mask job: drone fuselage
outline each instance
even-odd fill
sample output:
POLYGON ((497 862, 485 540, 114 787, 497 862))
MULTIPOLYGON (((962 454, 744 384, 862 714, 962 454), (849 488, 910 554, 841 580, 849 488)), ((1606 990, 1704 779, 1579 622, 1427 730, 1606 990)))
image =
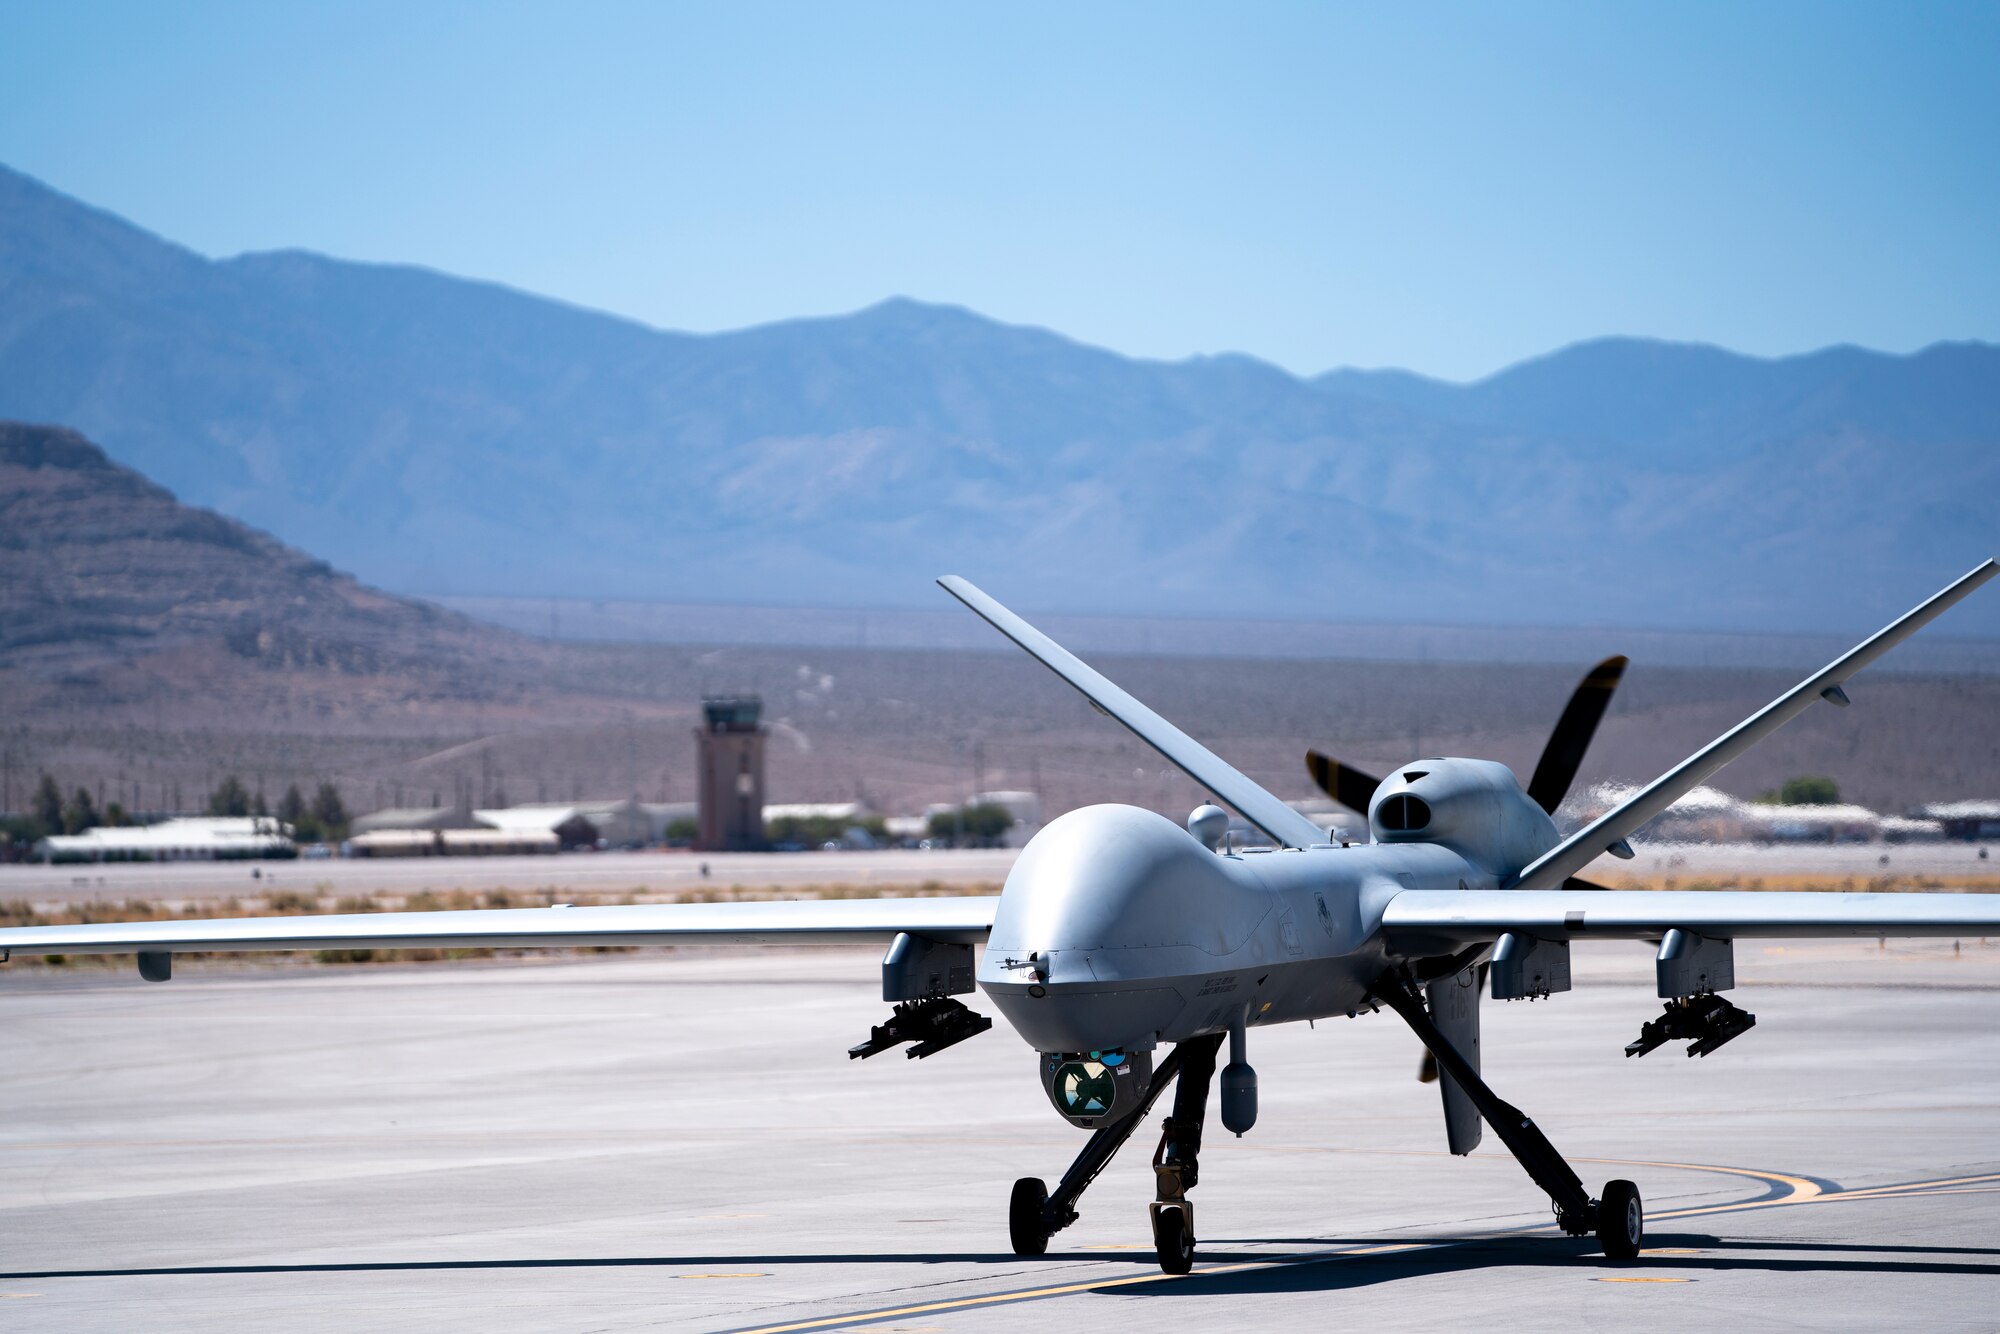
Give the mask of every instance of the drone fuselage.
POLYGON ((1153 812, 1119 804, 1084 807, 1056 819, 1026 846, 1006 882, 978 975, 979 985, 1026 1041, 1042 1052, 1142 1051, 1227 1029, 1345 1015, 1364 1005, 1369 986, 1391 959, 1378 933, 1383 905, 1405 889, 1492 890, 1558 841, 1555 827, 1504 766, 1480 760, 1440 759, 1407 764, 1377 790, 1370 809, 1371 843, 1213 852, 1182 827, 1153 812))

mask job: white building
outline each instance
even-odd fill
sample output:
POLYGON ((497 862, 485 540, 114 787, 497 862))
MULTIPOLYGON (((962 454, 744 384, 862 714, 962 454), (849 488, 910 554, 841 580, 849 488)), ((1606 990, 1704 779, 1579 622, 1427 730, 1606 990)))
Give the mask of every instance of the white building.
POLYGON ((351 823, 351 832, 357 836, 392 831, 426 831, 480 827, 479 823, 465 807, 444 807, 388 808, 358 816, 351 823))
POLYGON ((1945 836, 1945 826, 1939 821, 1931 819, 1884 816, 1879 822, 1878 831, 1883 840, 1889 842, 1932 842, 1942 840, 1945 836))
POLYGON ((1872 841, 1880 831, 1881 816, 1868 808, 1849 803, 1796 804, 1744 803, 1740 814, 1752 837, 1780 841, 1859 842, 1872 841))
POLYGON ((543 831, 556 833, 563 846, 600 842, 608 847, 643 847, 655 841, 653 816, 634 799, 564 803, 532 803, 503 808, 479 809, 471 812, 475 819, 488 828, 513 833, 543 831))
POLYGON ((552 830, 540 828, 496 829, 484 826, 467 828, 419 829, 378 829, 351 837, 345 846, 349 855, 357 857, 409 857, 553 854, 560 850, 561 838, 552 830))
POLYGON ((51 835, 36 845, 37 858, 54 862, 153 861, 284 858, 296 855, 291 826, 270 817, 191 817, 170 819, 150 826, 100 826, 75 835, 51 835))
POLYGON ((1937 821, 1947 837, 1971 839, 2000 839, 2000 800, 1968 800, 1948 803, 1936 803, 1921 808, 1915 813, 1918 817, 1937 821))
POLYGON ((814 820, 824 819, 847 824, 858 824, 872 817, 873 813, 866 803, 855 801, 832 803, 802 803, 768 804, 762 807, 762 817, 767 827, 773 820, 784 819, 814 820))

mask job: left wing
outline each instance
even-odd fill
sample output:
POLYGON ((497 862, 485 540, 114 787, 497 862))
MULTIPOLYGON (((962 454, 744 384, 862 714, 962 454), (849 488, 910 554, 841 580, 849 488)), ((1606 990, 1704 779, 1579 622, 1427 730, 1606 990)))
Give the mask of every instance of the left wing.
POLYGON ((1673 928, 1713 938, 1773 938, 2000 935, 2000 894, 1611 890, 1565 891, 1407 891, 1396 894, 1385 906, 1381 927, 1392 948, 1411 953, 1447 953, 1512 932, 1553 941, 1596 938, 1655 940, 1673 928))
POLYGON ((585 947, 699 943, 816 945, 889 941, 903 932, 949 944, 982 944, 991 930, 997 896, 810 900, 346 914, 0 928, 0 961, 10 954, 153 953, 348 949, 585 947))
POLYGON ((1821 699, 1840 707, 1849 703, 1842 686, 1849 677, 1878 659, 1999 573, 2000 561, 1988 560, 1803 681, 1619 805, 1550 850, 1521 871, 1509 888, 1530 891, 1554 889, 1647 823, 1707 778, 1821 699))
POLYGON ((943 576, 937 581, 944 589, 1071 685, 1100 711, 1117 720, 1223 802, 1237 809, 1248 821, 1285 847, 1302 848, 1328 844, 1327 832, 1295 810, 974 585, 959 576, 943 576))

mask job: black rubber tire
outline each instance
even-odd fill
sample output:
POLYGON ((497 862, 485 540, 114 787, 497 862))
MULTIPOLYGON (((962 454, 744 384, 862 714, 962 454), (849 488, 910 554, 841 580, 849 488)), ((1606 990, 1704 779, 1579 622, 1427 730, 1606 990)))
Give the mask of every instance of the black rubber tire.
POLYGON ((1020 1178, 1013 1185, 1009 1208, 1009 1233, 1014 1254, 1025 1256, 1045 1255, 1049 1235, 1043 1222, 1047 1196, 1046 1184, 1039 1178, 1020 1178))
POLYGON ((1597 1217, 1597 1234, 1606 1258, 1627 1262, 1637 1257, 1644 1238, 1644 1217, 1640 1192, 1632 1181, 1619 1179, 1608 1182, 1600 1198, 1597 1217))
POLYGON ((1178 1207, 1161 1208, 1154 1214, 1153 1227, 1156 1253, 1163 1272, 1176 1275, 1187 1274, 1191 1270, 1195 1248, 1195 1240, 1188 1226, 1186 1213, 1178 1207))

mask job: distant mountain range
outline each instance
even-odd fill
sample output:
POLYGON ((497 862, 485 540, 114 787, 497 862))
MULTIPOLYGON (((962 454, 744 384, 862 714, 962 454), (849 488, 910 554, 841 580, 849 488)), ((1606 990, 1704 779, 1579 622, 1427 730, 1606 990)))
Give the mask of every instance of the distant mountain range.
MULTIPOLYGON (((1400 372, 1335 371, 1308 381, 1242 355, 1146 362, 952 308, 896 299, 854 314, 701 337, 670 332, 438 273, 284 252, 211 261, 0 168, 0 416, 72 425, 183 498, 271 531, 376 585, 405 592, 929 606, 932 575, 958 570, 1027 609, 1197 615, 1799 629, 1871 627, 2000 548, 2000 347, 1950 343, 1902 357, 1843 347, 1771 362, 1707 347, 1613 338, 1582 344, 1462 386, 1400 372)), ((1945 633, 2000 633, 2000 599, 1985 597, 1952 614, 1945 633)))

